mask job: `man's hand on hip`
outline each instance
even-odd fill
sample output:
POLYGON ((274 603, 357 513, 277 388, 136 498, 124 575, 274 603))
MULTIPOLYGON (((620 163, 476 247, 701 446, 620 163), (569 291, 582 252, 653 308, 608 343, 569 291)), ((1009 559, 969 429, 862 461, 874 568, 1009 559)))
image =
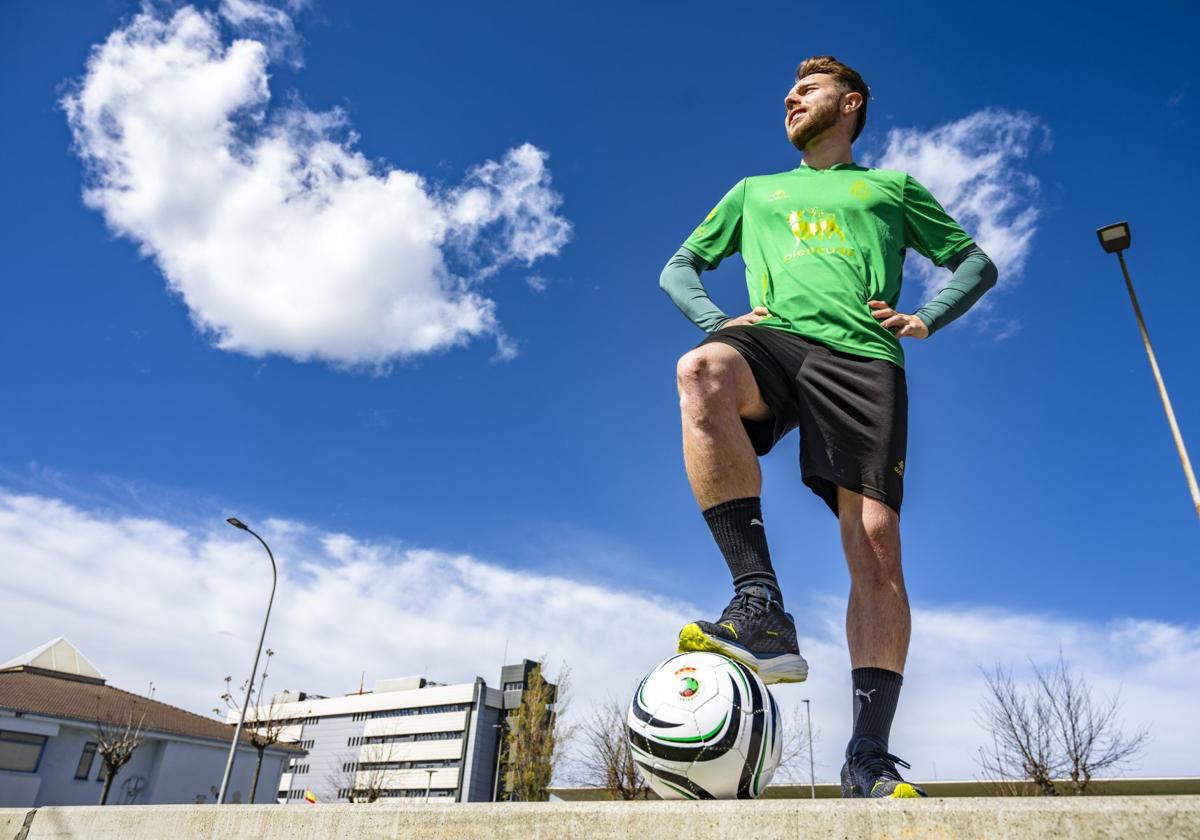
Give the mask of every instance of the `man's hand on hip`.
POLYGON ((890 307, 885 301, 873 300, 867 302, 872 311, 872 316, 879 322, 881 326, 892 331, 897 338, 904 338, 908 337, 922 339, 927 338, 929 334, 929 329, 921 319, 914 315, 899 313, 890 307))
POLYGON ((771 316, 767 308, 759 306, 754 308, 751 312, 741 316, 731 318, 724 322, 719 329, 738 325, 753 324, 765 318, 771 316))

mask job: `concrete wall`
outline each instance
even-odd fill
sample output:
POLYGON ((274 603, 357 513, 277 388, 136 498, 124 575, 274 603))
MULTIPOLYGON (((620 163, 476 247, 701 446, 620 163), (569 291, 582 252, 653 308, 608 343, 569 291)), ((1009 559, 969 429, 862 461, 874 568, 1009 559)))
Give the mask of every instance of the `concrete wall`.
POLYGON ((1096 838, 1170 838, 1174 840, 1200 840, 1200 797, 1073 797, 1069 798, 972 798, 913 800, 658 802, 618 803, 533 803, 320 805, 291 808, 272 806, 145 806, 0 810, 0 840, 67 840, 142 840, 245 837, 267 840, 388 837, 427 840, 567 840, 689 835, 757 840, 848 837, 864 840, 907 837, 943 840, 1092 840, 1096 838))

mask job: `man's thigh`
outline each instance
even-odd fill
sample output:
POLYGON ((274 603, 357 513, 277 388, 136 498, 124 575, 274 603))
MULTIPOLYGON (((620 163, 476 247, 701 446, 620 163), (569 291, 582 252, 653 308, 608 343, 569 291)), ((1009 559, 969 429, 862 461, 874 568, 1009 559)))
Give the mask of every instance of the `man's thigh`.
POLYGON ((797 371, 803 359, 803 348, 794 337, 766 327, 740 325, 719 330, 706 338, 699 348, 720 347, 723 354, 734 353, 742 360, 742 367, 749 373, 753 391, 741 414, 757 454, 766 455, 780 438, 796 427, 798 420, 795 380, 797 371))

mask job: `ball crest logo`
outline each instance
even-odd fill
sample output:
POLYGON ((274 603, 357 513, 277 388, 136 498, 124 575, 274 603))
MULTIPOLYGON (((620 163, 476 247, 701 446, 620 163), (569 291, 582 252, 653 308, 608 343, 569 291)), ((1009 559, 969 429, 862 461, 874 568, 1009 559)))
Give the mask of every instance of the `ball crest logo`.
POLYGON ((674 675, 679 681, 679 696, 686 699, 695 696, 699 689, 700 685, 698 681, 695 677, 696 669, 688 667, 677 670, 674 675))

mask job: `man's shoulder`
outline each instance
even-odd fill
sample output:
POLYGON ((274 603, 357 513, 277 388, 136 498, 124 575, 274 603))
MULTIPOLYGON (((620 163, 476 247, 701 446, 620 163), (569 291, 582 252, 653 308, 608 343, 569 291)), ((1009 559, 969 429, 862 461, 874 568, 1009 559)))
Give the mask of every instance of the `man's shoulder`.
POLYGON ((902 184, 911 176, 907 172, 893 169, 870 167, 856 167, 854 171, 860 172, 861 176, 891 183, 898 183, 902 184))

